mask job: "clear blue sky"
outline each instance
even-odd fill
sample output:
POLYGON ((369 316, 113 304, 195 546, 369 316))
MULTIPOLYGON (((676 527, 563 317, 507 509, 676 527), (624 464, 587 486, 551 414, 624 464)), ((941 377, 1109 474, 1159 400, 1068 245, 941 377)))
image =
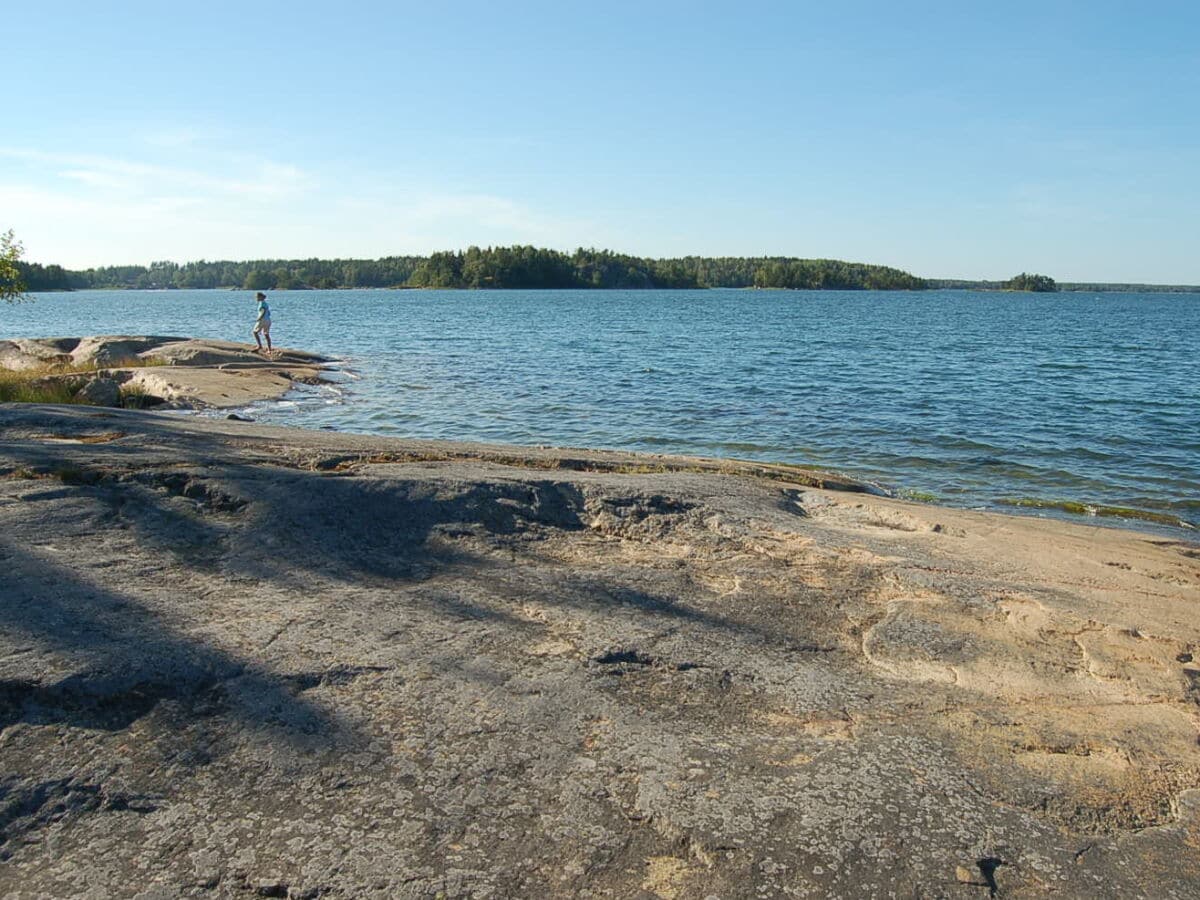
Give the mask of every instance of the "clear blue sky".
POLYGON ((274 3, 44 2, 7 5, 0 15, 7 81, 0 141, 0 229, 15 228, 30 260, 75 267, 172 259, 390 255, 493 244, 605 247, 644 256, 777 254, 885 263, 928 276, 1005 277, 1026 269, 1066 279, 1200 283, 1200 3, 966 2, 758 3, 637 2, 274 3))

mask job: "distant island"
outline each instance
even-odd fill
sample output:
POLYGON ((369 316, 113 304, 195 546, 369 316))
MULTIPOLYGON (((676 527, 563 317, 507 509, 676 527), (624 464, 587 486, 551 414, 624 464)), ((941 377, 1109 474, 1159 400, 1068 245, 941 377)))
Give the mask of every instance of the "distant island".
MULTIPOLYGON (((1142 293, 1200 293, 1200 285, 1175 285, 1107 282, 1056 282, 1049 280, 1055 285, 1051 288, 1042 288, 1041 291, 1070 292, 1119 292, 1142 293)), ((1037 291, 1038 288, 1013 286, 1013 282, 1018 281, 1023 276, 1018 276, 1007 281, 998 281, 925 278, 927 289, 942 290, 1002 291, 1015 290, 1037 291)), ((1043 278, 1047 276, 1031 276, 1035 278, 1043 278)))
POLYGON ((1054 280, 1048 276, 1037 274, 1023 273, 1005 282, 1004 289, 1010 291, 1044 293, 1058 292, 1059 288, 1054 280))
POLYGON ((16 261, 25 290, 34 292, 91 289, 234 289, 259 290, 350 289, 360 288, 659 289, 746 288, 808 290, 897 290, 962 289, 984 291, 1151 291, 1200 292, 1200 287, 1101 283, 1057 283, 1049 276, 1023 273, 1003 282, 923 278, 893 267, 837 260, 770 256, 754 257, 720 257, 644 258, 603 250, 581 248, 571 253, 525 245, 437 252, 427 256, 392 256, 375 259, 272 259, 237 261, 154 262, 148 266, 132 265, 69 270, 60 266, 16 261))

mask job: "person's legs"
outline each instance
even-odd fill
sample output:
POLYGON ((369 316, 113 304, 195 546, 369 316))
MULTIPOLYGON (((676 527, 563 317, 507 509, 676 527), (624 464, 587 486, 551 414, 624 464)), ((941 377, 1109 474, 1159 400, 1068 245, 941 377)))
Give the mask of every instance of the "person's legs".
POLYGON ((272 350, 272 345, 270 333, 270 322, 265 322, 263 329, 263 335, 266 340, 266 346, 269 354, 272 350))
POLYGON ((261 341, 259 328, 260 327, 256 326, 252 333, 255 339, 259 352, 263 349, 262 339, 261 341))

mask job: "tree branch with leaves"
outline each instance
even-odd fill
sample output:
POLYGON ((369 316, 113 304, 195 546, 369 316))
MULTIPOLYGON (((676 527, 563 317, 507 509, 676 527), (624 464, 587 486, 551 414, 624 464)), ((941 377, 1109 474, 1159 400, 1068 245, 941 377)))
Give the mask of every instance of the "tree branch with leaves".
POLYGON ((24 297, 25 287, 20 268, 18 264, 23 254, 24 249, 22 244, 15 239, 14 233, 11 229, 0 235, 0 299, 10 303, 19 301, 24 297))

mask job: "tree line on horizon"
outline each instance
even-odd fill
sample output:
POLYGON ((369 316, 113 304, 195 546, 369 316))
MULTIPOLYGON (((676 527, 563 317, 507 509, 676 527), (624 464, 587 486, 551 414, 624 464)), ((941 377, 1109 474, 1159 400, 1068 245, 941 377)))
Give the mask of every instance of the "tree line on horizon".
POLYGON ((770 288, 848 290, 920 290, 928 287, 927 281, 896 268, 835 260, 780 257, 687 257, 672 259, 641 258, 603 250, 579 248, 572 254, 530 246, 471 248, 464 251, 435 252, 429 256, 395 256, 376 259, 332 259, 168 262, 155 262, 147 266, 110 266, 71 271, 57 265, 19 262, 24 285, 28 291, 123 288, 128 289, 206 289, 221 288, 259 290, 380 288, 597 288, 770 288))

